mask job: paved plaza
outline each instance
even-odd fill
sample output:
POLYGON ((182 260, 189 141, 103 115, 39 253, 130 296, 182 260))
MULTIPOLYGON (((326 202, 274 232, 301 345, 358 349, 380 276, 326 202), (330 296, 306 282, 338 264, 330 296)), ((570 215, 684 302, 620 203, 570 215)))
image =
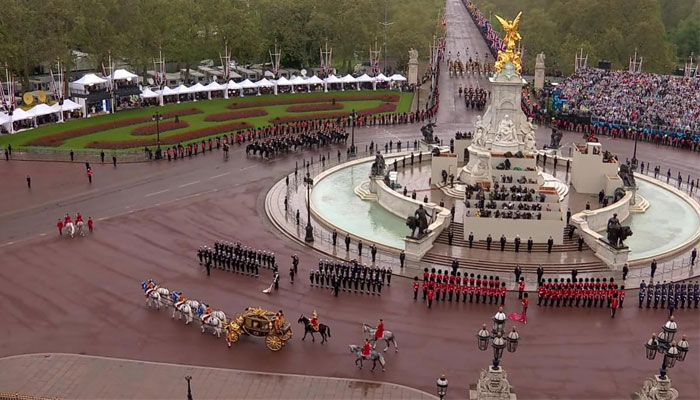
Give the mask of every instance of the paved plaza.
MULTIPOLYGON (((401 272, 396 256, 380 253, 379 264, 392 267, 397 275, 381 296, 344 292, 335 298, 329 290, 309 286, 309 271, 335 251, 326 241, 315 249, 278 231, 266 214, 265 199, 269 190, 304 161, 341 150, 344 161, 345 148, 339 145, 283 155, 271 161, 246 156, 244 147, 233 145, 228 161, 217 151, 174 162, 133 162, 117 165, 93 163, 93 183, 89 186, 80 154, 74 162, 0 160, 0 303, 0 392, 56 398, 136 398, 159 399, 186 398, 185 376, 192 375, 193 398, 252 399, 411 399, 434 398, 436 379, 444 373, 450 381, 448 398, 462 399, 492 360, 492 351, 478 351, 476 335, 482 324, 491 324, 496 305, 440 302, 428 309, 422 300, 413 301, 412 277, 421 273, 423 264, 410 264, 401 272), (201 333, 198 322, 189 326, 171 317, 172 309, 156 311, 147 307, 140 284, 149 278, 233 316, 252 306, 284 311, 295 335, 278 353, 267 350, 263 338, 247 336, 228 348, 223 338, 201 333), (280 289, 264 294, 273 274, 265 269, 258 278, 213 269, 209 277, 195 258, 198 246, 213 245, 215 240, 240 241, 245 245, 274 252, 280 265, 280 289), (347 345, 363 345, 362 323, 376 325, 380 317, 397 338, 401 351, 385 353, 386 371, 357 368, 347 345), (95 220, 95 233, 74 239, 59 237, 54 225, 59 217, 78 212, 95 220), (304 327, 296 321, 303 314, 308 316, 315 310, 333 332, 327 344, 301 339, 304 327), (300 257, 299 271, 293 284, 288 273, 294 253, 300 257), (32 189, 26 189, 25 175, 32 175, 32 189)), ((517 324, 522 339, 516 353, 505 353, 502 363, 519 399, 627 399, 642 387, 644 379, 658 371, 661 361, 646 361, 643 344, 666 321, 668 310, 637 308, 637 290, 631 290, 614 320, 606 308, 537 307, 532 300, 526 325, 517 324)), ((697 309, 678 309, 675 314, 680 330, 695 348, 669 373, 682 398, 700 398, 700 314, 697 309)), ((451 138, 455 131, 471 130, 475 111, 467 111, 457 93, 458 84, 488 87, 486 77, 449 78, 444 72, 439 81, 441 96, 436 131, 441 138, 451 138)), ((459 0, 447 0, 447 50, 487 53, 484 41, 459 0)), ((638 159, 686 174, 700 175, 699 154, 640 141, 637 151, 638 159)), ((419 125, 359 127, 354 136, 360 150, 371 143, 412 141, 420 137, 419 125)), ((573 255, 537 253, 527 262, 593 262, 591 251, 573 255)), ((624 159, 632 155, 633 141, 600 137, 603 147, 624 159)), ((476 250, 470 255, 497 266, 508 261, 514 254, 476 250)), ((429 187, 424 174, 417 174, 406 180, 435 199, 442 195, 429 187)), ((521 312, 517 292, 507 293, 505 312, 521 312)), ((437 244, 436 251, 466 257, 466 249, 437 244)), ((550 131, 543 127, 537 130, 537 144, 548 142, 550 131)), ((581 140, 578 133, 564 133, 563 146, 581 140)), ((634 269, 636 280, 646 277, 648 267, 634 269)), ((528 291, 534 290, 535 275, 527 272, 528 291)), ((307 217, 301 199, 293 207, 302 209, 302 222, 307 217)), ((512 272, 502 272, 503 279, 512 283, 512 272)), ((684 273, 698 275, 694 268, 684 273)))

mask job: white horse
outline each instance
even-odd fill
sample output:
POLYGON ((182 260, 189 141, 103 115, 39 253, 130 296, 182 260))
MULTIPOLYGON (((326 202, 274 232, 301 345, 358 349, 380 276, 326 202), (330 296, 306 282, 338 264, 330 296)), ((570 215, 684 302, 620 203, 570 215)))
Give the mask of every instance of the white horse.
POLYGON ((71 222, 69 222, 65 224, 65 229, 72 239, 73 238, 75 233, 75 225, 71 222))
MULTIPOLYGON (((226 315, 223 311, 219 310, 214 310, 216 311, 212 311, 210 315, 219 319, 225 324, 227 320, 227 316, 226 315)), ((195 309, 197 313, 201 316, 201 315, 205 314, 206 309, 208 306, 208 304, 201 302, 197 308, 195 309)))
POLYGON ((169 296, 170 292, 167 288, 160 287, 152 281, 148 281, 146 282, 142 282, 142 288, 146 297, 146 302, 149 307, 155 306, 158 310, 164 305, 162 299, 169 296), (154 286, 150 287, 149 283, 154 283, 154 286))
POLYGON ((220 337, 223 329, 224 328, 224 324, 222 320, 210 314, 200 314, 201 329, 201 333, 205 333, 206 327, 208 326, 212 329, 212 333, 220 337))
MULTIPOLYGON (((394 336, 393 332, 386 330, 385 329, 382 338, 386 343, 386 347, 382 350, 385 352, 389 349, 390 345, 394 345, 395 349, 395 353, 399 351, 395 336, 394 336)), ((374 343, 378 340, 375 336, 376 328, 366 324, 363 324, 363 332, 369 334, 371 337, 370 342, 374 343)))
POLYGON ((78 221, 76 224, 76 228, 77 232, 80 236, 85 236, 84 223, 83 221, 78 221))
POLYGON ((173 312, 171 318, 175 318, 176 313, 178 313, 178 318, 180 321, 184 314, 186 320, 185 323, 187 325, 193 321, 193 308, 187 304, 187 300, 183 301, 176 300, 180 297, 181 293, 177 292, 173 292, 171 295, 171 299, 173 303, 173 312))

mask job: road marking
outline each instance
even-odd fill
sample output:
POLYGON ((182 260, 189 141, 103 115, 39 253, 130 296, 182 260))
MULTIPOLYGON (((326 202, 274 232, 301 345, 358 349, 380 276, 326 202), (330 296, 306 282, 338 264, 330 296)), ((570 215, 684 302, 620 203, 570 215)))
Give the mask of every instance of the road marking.
POLYGON ((218 175, 213 176, 207 179, 210 180, 215 179, 219 177, 225 176, 231 173, 229 172, 225 172, 227 173, 223 173, 218 175))
POLYGON ((241 171, 249 169, 254 167, 257 165, 253 165, 243 168, 240 169, 241 171))
POLYGON ((163 190, 156 192, 145 195, 145 197, 149 197, 166 192, 170 191, 170 189, 166 189, 164 190, 163 190))
POLYGON ((188 183, 178 186, 178 188, 181 188, 195 184, 201 182, 199 181, 200 180, 188 183))
POLYGON ((46 236, 48 234, 44 233, 39 234, 40 237, 46 236))

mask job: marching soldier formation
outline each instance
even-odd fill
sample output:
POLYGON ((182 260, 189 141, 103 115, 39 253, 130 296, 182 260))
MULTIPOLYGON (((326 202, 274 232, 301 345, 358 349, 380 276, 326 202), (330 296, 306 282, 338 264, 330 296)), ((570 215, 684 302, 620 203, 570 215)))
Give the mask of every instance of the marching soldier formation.
POLYGON ((693 283, 666 282, 666 281, 647 284, 644 280, 640 283, 639 300, 638 305, 641 309, 645 303, 647 308, 659 308, 666 309, 668 304, 669 314, 672 314, 675 309, 693 308, 697 309, 700 301, 700 284, 697 280, 693 283))
POLYGON ((390 286, 393 273, 391 268, 378 267, 374 266, 370 267, 360 264, 355 259, 349 263, 343 262, 337 262, 330 260, 319 260, 319 265, 317 270, 311 270, 309 274, 309 278, 311 286, 321 288, 332 289, 336 297, 340 291, 376 295, 381 296, 382 289, 384 285, 390 286))
POLYGON ((542 279, 538 289, 538 306, 574 307, 606 307, 610 308, 612 300, 616 297, 619 302, 619 307, 622 308, 626 292, 624 285, 618 287, 613 278, 608 281, 607 278, 579 278, 576 280, 571 278, 563 279, 553 279, 549 278, 546 282, 542 279))
POLYGON ((239 273, 246 275, 258 277, 261 268, 268 268, 277 271, 278 267, 274 253, 243 246, 240 242, 233 243, 216 241, 213 248, 206 246, 201 246, 197 251, 197 255, 200 265, 204 264, 208 274, 212 266, 227 271, 239 273))
MULTIPOLYGON (((434 301, 466 302, 468 297, 470 303, 486 303, 488 297, 488 304, 504 305, 507 291, 506 283, 497 276, 476 275, 452 271, 437 269, 439 270, 425 268, 423 273, 422 296, 429 309, 434 301)), ((414 300, 417 300, 418 284, 418 277, 414 277, 413 292, 414 300)))

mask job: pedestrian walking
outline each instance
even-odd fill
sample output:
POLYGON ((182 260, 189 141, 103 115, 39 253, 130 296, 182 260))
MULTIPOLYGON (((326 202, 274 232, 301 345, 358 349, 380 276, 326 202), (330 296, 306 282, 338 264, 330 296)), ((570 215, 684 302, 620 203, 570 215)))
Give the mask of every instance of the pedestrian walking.
POLYGON ((210 276, 211 266, 211 261, 210 259, 205 263, 206 273, 207 271, 207 276, 210 276))
POLYGON ((334 249, 336 246, 337 242, 337 238, 338 234, 336 229, 333 229, 332 236, 332 242, 334 249))
POLYGON ((88 217, 88 221, 87 222, 88 228, 90 233, 94 233, 93 232, 94 223, 91 217, 88 217))
POLYGON ((350 249, 351 239, 349 234, 346 234, 344 241, 346 249, 346 252, 349 252, 350 249))
POLYGON ((116 167, 117 165, 117 160, 116 155, 113 155, 112 158, 113 166, 116 167))
POLYGON ((623 281, 625 281, 627 276, 629 272, 629 268, 627 263, 625 263, 622 269, 622 277, 623 281))
POLYGON ((522 273, 522 270, 519 264, 515 266, 514 272, 515 278, 515 282, 519 282, 520 281, 520 277, 522 273))
POLYGON ((90 183, 92 183, 92 179, 93 173, 91 169, 89 169, 87 170, 87 174, 89 182, 90 183))
POLYGON ((694 266, 697 256, 698 250, 697 252, 697 248, 694 248, 691 252, 691 266, 694 266))
POLYGON ((548 253, 552 254, 551 253, 554 242, 552 236, 550 236, 547 242, 548 248, 548 253))
POLYGON ((6 160, 7 161, 9 161, 9 152, 6 148, 4 152, 6 160))
POLYGON ((26 176, 26 180, 28 189, 31 189, 31 178, 29 174, 26 176))
POLYGON ((70 159, 72 163, 74 160, 74 151, 72 150, 70 150, 70 159))
POLYGON ((64 225, 61 219, 59 218, 57 223, 57 227, 59 232, 59 236, 62 236, 62 230, 64 225))
POLYGON ((105 155, 104 151, 101 151, 100 156, 102 165, 103 164, 104 164, 105 155))
POLYGON ((656 259, 653 259, 651 265, 650 270, 651 268, 651 273, 650 275, 653 280, 657 267, 657 263, 656 259))
POLYGON ((619 306, 619 301, 617 293, 616 292, 613 296, 612 301, 611 299, 610 310, 611 318, 614 318, 617 310, 619 306))
POLYGON ((289 271, 290 279, 290 280, 293 285, 294 281, 294 278, 295 274, 294 267, 292 266, 289 271))
POLYGON ((400 266, 400 268, 404 268, 405 258, 406 258, 405 254, 406 253, 402 250, 399 256, 400 266))

